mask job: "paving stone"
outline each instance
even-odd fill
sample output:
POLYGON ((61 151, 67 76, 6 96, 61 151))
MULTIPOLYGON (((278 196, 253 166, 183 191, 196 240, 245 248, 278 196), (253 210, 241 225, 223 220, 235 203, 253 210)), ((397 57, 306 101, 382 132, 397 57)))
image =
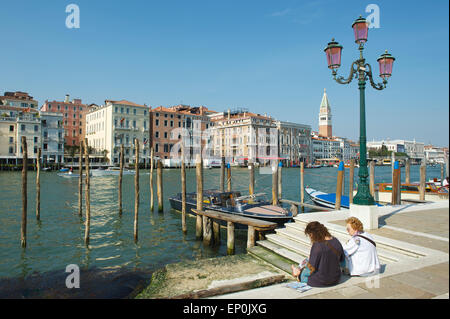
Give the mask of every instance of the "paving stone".
POLYGON ((422 272, 416 271, 399 274, 391 277, 392 279, 425 291, 435 295, 440 295, 449 292, 449 284, 448 279, 442 278, 444 277, 435 276, 422 272))
POLYGON ((349 286, 351 287, 346 287, 335 290, 335 292, 336 292, 344 296, 345 297, 351 297, 362 294, 367 293, 367 290, 363 289, 362 287, 356 286, 349 286))

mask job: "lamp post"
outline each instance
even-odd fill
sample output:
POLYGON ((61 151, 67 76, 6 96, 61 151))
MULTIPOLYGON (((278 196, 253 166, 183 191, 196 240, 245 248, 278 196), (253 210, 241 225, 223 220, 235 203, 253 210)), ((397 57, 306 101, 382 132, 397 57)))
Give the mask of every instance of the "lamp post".
POLYGON ((380 76, 383 80, 382 83, 375 83, 373 79, 371 65, 365 62, 363 55, 364 45, 367 41, 368 29, 368 23, 361 15, 352 25, 355 37, 355 42, 359 45, 360 57, 351 64, 350 75, 346 79, 341 76, 337 77, 337 70, 340 66, 341 62, 341 55, 343 47, 333 39, 324 50, 326 54, 328 64, 328 68, 332 69, 332 75, 334 80, 341 84, 349 84, 354 78, 358 79, 358 83, 360 95, 360 139, 359 180, 359 184, 357 193, 353 199, 353 204, 364 205, 375 205, 374 199, 370 194, 368 178, 366 138, 365 100, 365 91, 366 81, 369 80, 372 87, 377 90, 382 90, 386 88, 387 80, 392 75, 392 69, 395 58, 386 51, 377 60, 379 64, 380 76))

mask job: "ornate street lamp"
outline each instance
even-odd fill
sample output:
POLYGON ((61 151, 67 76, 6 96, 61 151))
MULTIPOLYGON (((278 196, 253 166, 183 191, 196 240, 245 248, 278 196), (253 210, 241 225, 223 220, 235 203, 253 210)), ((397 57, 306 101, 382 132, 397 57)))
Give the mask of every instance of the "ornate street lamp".
POLYGON ((324 50, 326 54, 328 64, 328 68, 332 69, 332 75, 334 80, 341 84, 349 84, 354 78, 358 79, 358 83, 360 94, 360 139, 359 180, 359 184, 357 193, 353 199, 353 204, 364 205, 375 205, 374 199, 370 194, 368 178, 366 138, 365 101, 365 90, 366 80, 369 80, 372 87, 377 90, 381 90, 386 88, 387 80, 392 74, 392 69, 395 58, 386 51, 377 60, 379 64, 380 76, 383 80, 382 83, 375 83, 373 79, 371 66, 365 62, 363 55, 364 45, 367 41, 369 23, 361 16, 351 25, 354 31, 355 41, 359 46, 360 55, 359 59, 354 61, 351 66, 349 78, 345 79, 343 76, 337 77, 337 70, 340 66, 341 60, 342 47, 333 39, 324 50))

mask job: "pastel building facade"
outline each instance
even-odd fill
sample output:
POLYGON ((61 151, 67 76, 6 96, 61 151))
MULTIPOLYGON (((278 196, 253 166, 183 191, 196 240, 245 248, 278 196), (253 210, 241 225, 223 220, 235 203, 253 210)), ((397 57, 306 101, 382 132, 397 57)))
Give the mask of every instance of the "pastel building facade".
POLYGON ((283 121, 275 121, 278 131, 280 158, 282 158, 286 165, 299 164, 299 162, 303 162, 307 164, 311 163, 312 158, 311 145, 311 126, 309 125, 295 123, 283 121))
POLYGON ((65 133, 64 140, 65 138, 65 144, 69 146, 79 146, 81 141, 85 138, 85 126, 86 122, 85 119, 88 112, 95 108, 94 107, 83 104, 81 99, 74 99, 70 102, 69 95, 66 95, 64 101, 50 101, 46 100, 44 104, 41 108, 41 112, 46 112, 61 113, 63 116, 63 125, 65 133))
POLYGON ((88 144, 97 153, 105 153, 109 165, 119 165, 121 145, 124 145, 124 159, 125 163, 133 163, 135 160, 135 147, 134 140, 138 138, 140 147, 139 152, 140 153, 139 160, 140 163, 148 163, 150 156, 148 139, 149 137, 149 115, 150 107, 125 100, 116 101, 110 100, 106 100, 104 105, 90 111, 86 116, 86 136, 88 140, 88 144))
POLYGON ((64 163, 64 146, 65 140, 64 136, 63 115, 57 112, 41 112, 40 115, 41 120, 42 144, 41 154, 43 163, 64 163))
POLYGON ((22 136, 26 137, 27 143, 28 159, 32 162, 36 162, 38 150, 41 146, 41 122, 38 110, 38 102, 24 92, 5 92, 4 96, 0 96, 0 162, 3 164, 17 164, 23 157, 23 151, 21 143, 22 136))

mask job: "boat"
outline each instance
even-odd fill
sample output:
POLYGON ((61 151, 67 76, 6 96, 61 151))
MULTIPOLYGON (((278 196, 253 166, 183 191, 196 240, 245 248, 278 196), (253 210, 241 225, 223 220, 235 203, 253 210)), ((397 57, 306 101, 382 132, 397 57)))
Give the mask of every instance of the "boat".
MULTIPOLYGON (((440 187, 436 186, 434 182, 427 182, 425 189, 425 200, 429 201, 444 200, 449 200, 449 192, 448 187, 440 187)), ((405 199, 420 200, 420 183, 402 183, 400 188, 401 194, 401 198, 405 199)), ((380 201, 387 202, 391 202, 392 192, 392 183, 378 183, 375 187, 375 198, 380 201)))
MULTIPOLYGON (((307 187, 306 186, 305 191, 316 205, 333 209, 335 208, 336 198, 336 194, 334 193, 326 193, 316 190, 312 188, 307 187)), ((342 195, 341 198, 341 208, 348 209, 350 208, 349 203, 349 196, 342 195)), ((375 205, 379 206, 383 206, 381 204, 375 203, 375 205)))
POLYGON ((322 167, 322 166, 318 164, 318 165, 313 164, 309 164, 305 167, 308 168, 318 168, 322 167))
POLYGON ((383 159, 382 164, 384 166, 388 166, 392 165, 391 159, 383 159))
POLYGON ((45 167, 41 169, 43 170, 41 171, 51 171, 51 167, 45 167))
POLYGON ((62 168, 58 171, 63 172, 68 172, 69 170, 69 168, 62 168))
MULTIPOLYGON (((106 169, 99 168, 101 169, 94 169, 90 171, 93 174, 91 175, 97 177, 106 176, 114 176, 119 175, 120 171, 120 167, 110 167, 106 169)), ((135 175, 135 171, 133 170, 129 170, 124 168, 123 171, 123 175, 135 175)))
MULTIPOLYGON (((253 218, 276 223, 280 226, 287 222, 292 221, 293 213, 281 207, 272 205, 266 198, 264 193, 242 196, 239 191, 224 192, 212 189, 203 191, 203 201, 204 209, 245 217, 253 218)), ((194 210, 197 206, 197 192, 186 193, 186 213, 196 216, 194 210)), ((182 206, 182 197, 180 192, 178 194, 169 198, 170 203, 172 208, 181 212, 182 206)), ((247 229, 246 225, 236 224, 236 228, 243 229, 247 229)), ((226 226, 226 221, 218 221, 222 226, 226 226)))
MULTIPOLYGON (((79 174, 72 173, 72 171, 70 171, 68 172, 58 173, 57 175, 61 177, 68 178, 79 178, 79 174)), ((82 176, 85 177, 86 175, 84 172, 82 176)), ((90 176, 92 176, 91 172, 89 175, 90 176)))

